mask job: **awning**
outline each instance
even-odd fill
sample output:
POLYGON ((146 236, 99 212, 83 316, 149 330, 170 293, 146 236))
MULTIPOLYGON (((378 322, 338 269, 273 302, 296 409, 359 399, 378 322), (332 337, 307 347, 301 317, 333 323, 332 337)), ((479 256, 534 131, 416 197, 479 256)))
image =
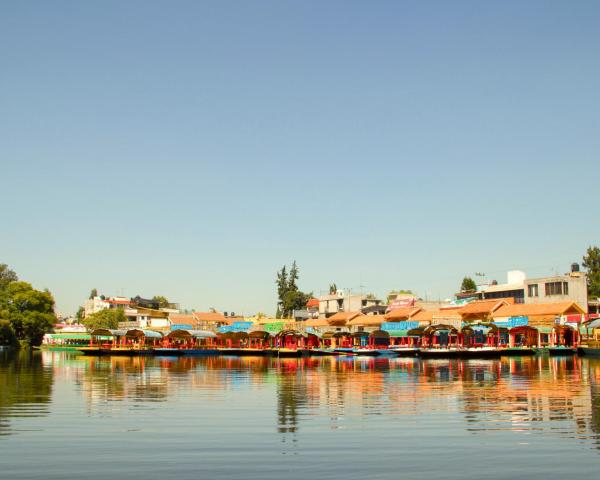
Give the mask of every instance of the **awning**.
POLYGON ((593 329, 600 328, 600 319, 595 319, 595 320, 583 325, 584 328, 589 329, 593 329))

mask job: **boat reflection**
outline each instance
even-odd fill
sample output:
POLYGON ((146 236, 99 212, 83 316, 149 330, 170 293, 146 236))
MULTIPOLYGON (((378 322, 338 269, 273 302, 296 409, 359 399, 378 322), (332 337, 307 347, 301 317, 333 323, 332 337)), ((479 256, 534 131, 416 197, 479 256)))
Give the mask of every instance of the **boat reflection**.
POLYGON ((343 428, 348 418, 368 419, 384 416, 391 422, 410 415, 424 417, 438 413, 453 414, 463 419, 466 430, 474 434, 499 431, 538 432, 590 440, 597 446, 600 433, 600 361, 576 357, 508 357, 494 360, 432 359, 369 357, 317 357, 280 359, 264 357, 85 357, 47 351, 44 363, 55 368, 54 375, 71 375, 78 386, 91 412, 102 411, 107 401, 158 402, 176 402, 179 396, 198 396, 198 402, 223 402, 230 390, 241 391, 250 401, 258 390, 271 391, 276 413, 276 430, 283 435, 294 435, 313 417, 325 418, 330 429, 343 428))

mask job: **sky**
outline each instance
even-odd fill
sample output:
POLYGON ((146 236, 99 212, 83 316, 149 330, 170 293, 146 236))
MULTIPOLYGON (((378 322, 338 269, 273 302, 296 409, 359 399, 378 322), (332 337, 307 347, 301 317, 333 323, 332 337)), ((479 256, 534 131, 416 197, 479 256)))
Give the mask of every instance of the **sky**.
POLYGON ((106 295, 163 295, 187 308, 273 314, 276 308, 275 271, 296 259, 300 269, 299 288, 319 294, 333 282, 340 288, 383 296, 391 289, 411 289, 426 299, 445 299, 458 289, 463 276, 481 272, 503 283, 508 269, 523 269, 530 277, 565 272, 592 245, 600 243, 597 192, 600 176, 600 2, 536 1, 471 2, 422 1, 146 1, 0 2, 0 259, 37 288, 50 288, 62 313, 73 313, 94 287, 106 295))

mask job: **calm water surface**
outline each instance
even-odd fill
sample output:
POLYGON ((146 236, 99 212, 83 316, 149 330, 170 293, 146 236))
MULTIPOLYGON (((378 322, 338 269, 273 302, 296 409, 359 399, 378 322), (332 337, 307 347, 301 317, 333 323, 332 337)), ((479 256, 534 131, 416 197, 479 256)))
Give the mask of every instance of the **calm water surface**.
POLYGON ((600 360, 538 357, 482 361, 351 358, 284 359, 217 357, 172 359, 164 358, 91 358, 56 352, 39 352, 0 356, 0 478, 13 479, 117 478, 138 479, 170 478, 183 479, 280 479, 497 478, 597 478, 600 462, 600 360))

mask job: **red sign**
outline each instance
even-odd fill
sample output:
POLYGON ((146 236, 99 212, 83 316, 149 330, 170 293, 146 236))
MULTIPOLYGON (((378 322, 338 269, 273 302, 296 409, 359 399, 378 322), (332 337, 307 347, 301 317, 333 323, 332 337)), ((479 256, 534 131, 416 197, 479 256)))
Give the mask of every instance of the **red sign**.
POLYGON ((410 307, 414 307, 416 303, 416 299, 414 297, 412 298, 403 298, 394 300, 388 305, 387 310, 388 312, 395 309, 402 308, 410 307))

